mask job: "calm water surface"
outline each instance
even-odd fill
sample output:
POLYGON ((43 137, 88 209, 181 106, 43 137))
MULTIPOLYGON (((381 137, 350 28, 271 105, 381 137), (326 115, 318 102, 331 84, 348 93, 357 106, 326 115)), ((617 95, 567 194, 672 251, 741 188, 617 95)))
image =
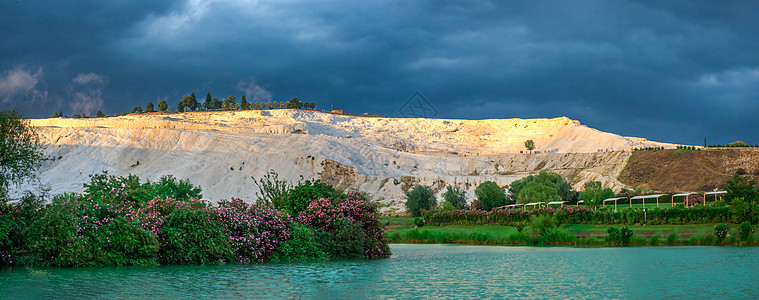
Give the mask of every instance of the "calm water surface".
POLYGON ((99 268, 59 269, 38 269, 18 268, 0 271, 0 299, 85 298, 150 298, 154 299, 209 298, 309 298, 323 299, 344 298, 623 298, 639 299, 694 298, 759 299, 759 247, 649 247, 627 248, 562 248, 426 245, 397 245, 392 245, 393 258, 371 261, 347 261, 289 264, 99 268))

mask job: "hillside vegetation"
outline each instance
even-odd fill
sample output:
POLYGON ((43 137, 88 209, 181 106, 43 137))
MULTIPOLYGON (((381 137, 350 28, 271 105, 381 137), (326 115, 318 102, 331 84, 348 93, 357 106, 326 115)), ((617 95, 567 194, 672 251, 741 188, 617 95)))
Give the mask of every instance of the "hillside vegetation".
POLYGON ((619 179, 624 184, 645 190, 680 192, 710 191, 716 188, 721 188, 724 184, 734 173, 759 174, 759 149, 749 148, 711 149, 707 148, 699 151, 676 149, 652 151, 634 151, 627 164, 620 174, 619 179))

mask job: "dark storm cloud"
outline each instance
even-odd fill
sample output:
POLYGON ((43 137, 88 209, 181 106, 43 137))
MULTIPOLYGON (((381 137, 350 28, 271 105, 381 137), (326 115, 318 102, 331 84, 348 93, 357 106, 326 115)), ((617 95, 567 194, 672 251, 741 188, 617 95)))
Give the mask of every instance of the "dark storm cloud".
POLYGON ((189 1, 102 1, 76 4, 4 1, 0 6, 0 28, 4 41, 0 49, 0 99, 6 105, 20 102, 19 106, 47 103, 50 111, 27 110, 31 115, 47 116, 56 108, 70 114, 83 110, 90 114, 99 109, 109 113, 131 110, 132 106, 165 98, 175 106, 180 97, 194 91, 201 99, 207 91, 218 98, 246 93, 249 98, 282 101, 294 96, 318 103, 324 110, 333 107, 355 112, 375 112, 399 117, 398 109, 416 91, 421 91, 438 110, 440 118, 495 118, 568 116, 600 130, 663 141, 700 144, 704 136, 714 143, 725 143, 740 139, 759 144, 757 115, 759 107, 759 42, 755 37, 759 22, 753 14, 759 7, 751 1, 731 3, 659 1, 575 1, 564 5, 555 2, 421 1, 387 1, 370 3, 347 1, 189 1))

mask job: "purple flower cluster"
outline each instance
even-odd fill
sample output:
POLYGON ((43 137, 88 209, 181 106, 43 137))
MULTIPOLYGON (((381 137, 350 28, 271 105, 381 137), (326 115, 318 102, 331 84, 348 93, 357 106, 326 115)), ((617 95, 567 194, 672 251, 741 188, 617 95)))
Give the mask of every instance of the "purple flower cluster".
POLYGON ((217 215, 231 242, 237 261, 241 263, 262 262, 278 248, 280 244, 290 239, 290 230, 289 226, 291 222, 289 216, 264 205, 248 205, 243 200, 234 198, 228 201, 224 200, 219 201, 216 207, 211 208, 217 215))
POLYGON ((364 235, 364 255, 368 259, 388 257, 390 253, 387 240, 384 233, 387 228, 381 226, 377 218, 376 210, 368 200, 364 194, 357 192, 351 192, 345 199, 341 199, 334 203, 327 199, 322 198, 312 201, 309 205, 297 218, 298 222, 311 228, 331 231, 335 229, 341 219, 349 220, 360 224, 364 235))
POLYGON ((698 194, 694 195, 686 196, 683 202, 687 207, 698 205, 704 205, 705 201, 704 200, 704 196, 698 194))

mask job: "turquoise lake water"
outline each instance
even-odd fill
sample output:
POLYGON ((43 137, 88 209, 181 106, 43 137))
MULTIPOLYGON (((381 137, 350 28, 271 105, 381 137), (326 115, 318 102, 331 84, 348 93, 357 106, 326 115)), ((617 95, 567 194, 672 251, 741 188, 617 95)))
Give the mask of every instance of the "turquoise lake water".
POLYGON ((139 267, 59 269, 54 268, 42 269, 19 268, 0 270, 0 299, 97 298, 201 299, 206 298, 304 298, 308 299, 363 298, 532 298, 615 298, 636 299, 693 298, 759 299, 759 247, 653 247, 607 248, 517 247, 393 244, 393 257, 383 260, 251 265, 139 267))

